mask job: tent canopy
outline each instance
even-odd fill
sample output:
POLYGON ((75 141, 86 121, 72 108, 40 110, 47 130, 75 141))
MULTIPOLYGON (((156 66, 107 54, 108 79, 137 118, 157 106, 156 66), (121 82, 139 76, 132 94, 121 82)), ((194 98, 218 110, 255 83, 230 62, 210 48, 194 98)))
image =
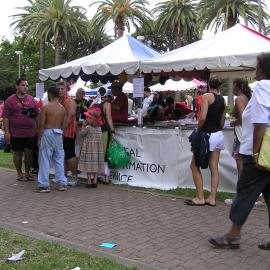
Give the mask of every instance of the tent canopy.
POLYGON ((256 64, 256 59, 257 55, 263 52, 270 52, 270 38, 267 37, 241 24, 237 24, 237 25, 225 31, 219 33, 209 38, 198 41, 178 49, 171 51, 153 59, 144 61, 141 65, 141 70, 146 73, 157 72, 187 71, 198 70, 203 70, 207 69, 212 71, 233 70, 242 70, 254 68, 256 64))
POLYGON ((164 85, 160 84, 158 84, 148 87, 153 91, 183 91, 192 89, 196 89, 199 85, 200 86, 206 87, 207 85, 205 82, 194 79, 190 81, 186 81, 183 79, 182 79, 179 81, 175 81, 171 79, 170 79, 166 81, 164 85))
POLYGON ((102 76, 110 73, 113 75, 118 75, 124 71, 128 74, 134 74, 138 71, 140 62, 160 55, 157 51, 132 37, 125 34, 124 36, 115 41, 102 49, 93 54, 74 60, 64 64, 47 69, 41 69, 39 72, 39 78, 43 81, 49 79, 56 80, 60 78, 68 78, 73 75, 77 76, 83 74, 89 75, 94 73, 102 76))

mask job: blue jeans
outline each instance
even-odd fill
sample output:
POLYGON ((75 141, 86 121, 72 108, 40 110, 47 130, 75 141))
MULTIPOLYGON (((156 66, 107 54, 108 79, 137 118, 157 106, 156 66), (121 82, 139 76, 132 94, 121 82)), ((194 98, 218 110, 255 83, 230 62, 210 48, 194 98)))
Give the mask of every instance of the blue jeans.
POLYGON ((38 182, 38 186, 46 188, 49 187, 49 178, 50 166, 53 160, 55 168, 55 174, 56 180, 59 185, 67 186, 67 179, 64 173, 64 161, 63 138, 63 134, 62 130, 58 129, 45 129, 41 139, 41 143, 39 149, 39 165, 38 182))

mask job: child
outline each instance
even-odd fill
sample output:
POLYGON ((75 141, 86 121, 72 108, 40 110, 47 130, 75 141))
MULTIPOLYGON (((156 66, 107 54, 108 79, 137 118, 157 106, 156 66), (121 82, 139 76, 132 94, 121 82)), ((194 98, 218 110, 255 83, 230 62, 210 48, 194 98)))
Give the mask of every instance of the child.
POLYGON ((86 119, 83 123, 82 127, 81 134, 84 138, 82 146, 79 157, 78 170, 87 173, 87 181, 86 188, 97 188, 97 180, 98 174, 104 174, 104 153, 102 143, 102 133, 101 129, 102 121, 100 113, 93 107, 88 110, 88 112, 84 113, 86 115, 86 119))
POLYGON ((55 175, 58 185, 58 190, 63 191, 67 190, 67 180, 64 173, 64 161, 63 138, 63 126, 65 114, 65 109, 59 102, 59 91, 55 85, 51 85, 48 90, 48 95, 49 103, 42 108, 40 117, 39 126, 39 141, 41 141, 39 148, 39 164, 40 166, 38 174, 38 192, 43 193, 50 192, 49 183, 49 174, 51 161, 54 161, 55 165, 55 175))

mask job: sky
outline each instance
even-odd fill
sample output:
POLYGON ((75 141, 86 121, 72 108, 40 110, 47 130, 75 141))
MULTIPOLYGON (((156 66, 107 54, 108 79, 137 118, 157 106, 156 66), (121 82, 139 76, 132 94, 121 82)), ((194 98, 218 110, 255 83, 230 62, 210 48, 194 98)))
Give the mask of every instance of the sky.
MULTIPOLYGON (((8 0, 8 1, 4 3, 1 7, 0 26, 1 24, 0 33, 0 38, 5 37, 12 41, 13 37, 13 30, 10 26, 10 24, 13 20, 10 16, 15 14, 20 13, 20 10, 16 9, 16 7, 22 7, 26 5, 27 5, 28 1, 26 0, 8 0)), ((95 12, 95 7, 89 8, 89 4, 90 4, 97 1, 89 0, 73 0, 71 5, 79 5, 85 7, 88 11, 88 16, 91 17, 95 12)), ((148 0, 150 4, 150 10, 154 7, 156 3, 161 2, 163 1, 161 0, 148 0)), ((270 10, 270 0, 265 0, 266 4, 270 10)), ((214 34, 208 31, 206 31, 204 36, 208 36, 214 34)), ((109 24, 108 29, 109 31, 112 30, 112 25, 110 26, 109 24)))

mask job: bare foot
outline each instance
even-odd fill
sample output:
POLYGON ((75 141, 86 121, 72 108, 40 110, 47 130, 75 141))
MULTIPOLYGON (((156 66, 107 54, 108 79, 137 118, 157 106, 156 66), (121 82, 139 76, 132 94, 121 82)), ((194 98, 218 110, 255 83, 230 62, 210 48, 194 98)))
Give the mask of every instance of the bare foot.
POLYGON ((205 200, 205 204, 209 205, 210 206, 216 206, 216 201, 210 198, 209 198, 205 200))

